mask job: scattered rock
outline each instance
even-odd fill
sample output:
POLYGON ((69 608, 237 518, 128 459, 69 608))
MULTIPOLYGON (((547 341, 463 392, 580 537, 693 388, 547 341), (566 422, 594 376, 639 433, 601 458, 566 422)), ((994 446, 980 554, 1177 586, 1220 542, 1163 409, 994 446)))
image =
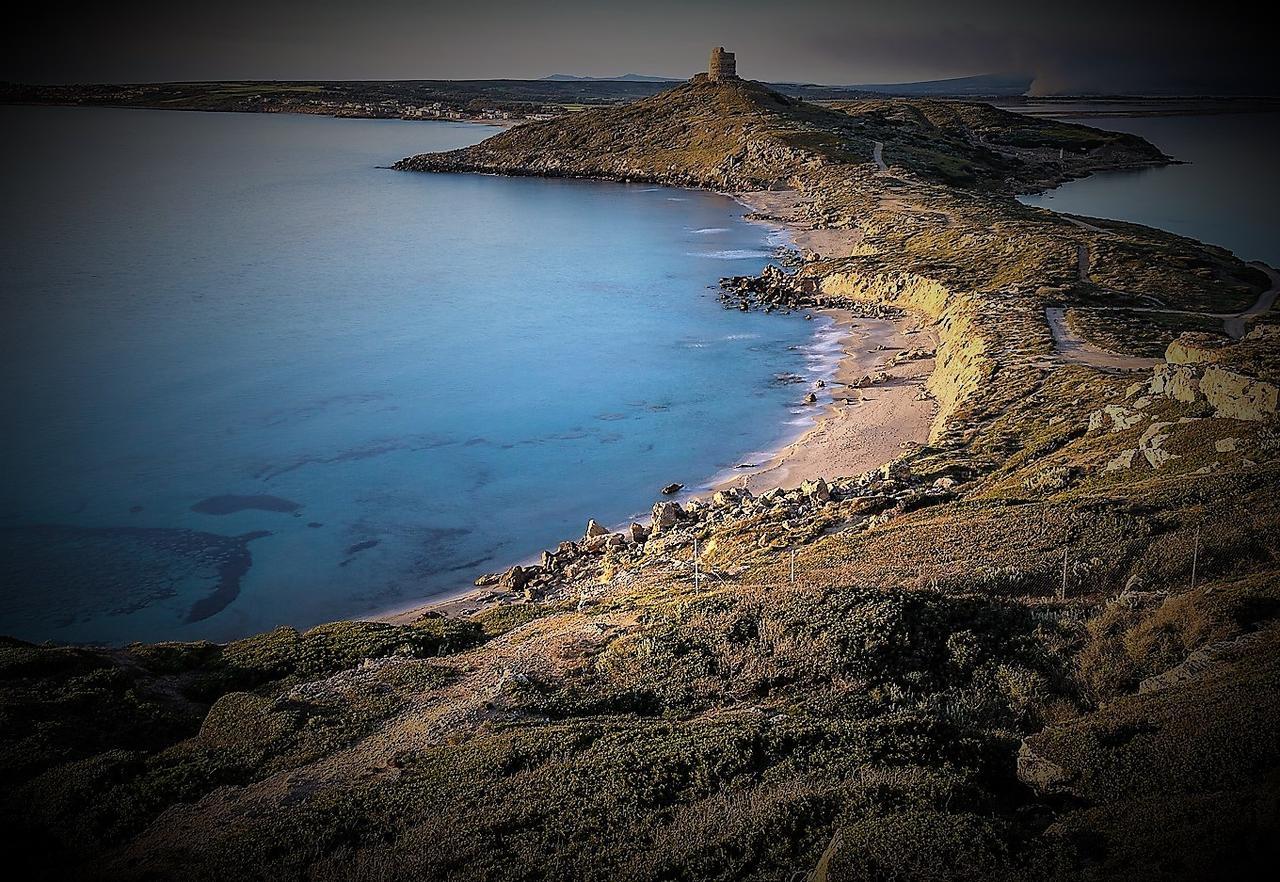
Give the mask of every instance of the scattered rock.
POLYGON ((802 495, 808 498, 821 502, 825 502, 831 499, 830 489, 826 481, 822 477, 815 480, 803 482, 799 488, 802 495))
POLYGON ((518 591, 524 589, 529 581, 530 574, 523 566, 517 565, 512 567, 503 573, 496 583, 497 587, 511 591, 518 591))
POLYGON ((674 495, 683 489, 684 485, 682 483, 674 482, 662 488, 661 493, 664 495, 674 495))
POLYGON ((683 514, 683 510, 679 503, 669 501, 655 504, 652 511, 653 517, 653 524, 655 529, 667 529, 676 525, 683 514))
POLYGON ((1236 450, 1238 446, 1238 439, 1234 437, 1220 439, 1214 443, 1216 452, 1223 453, 1232 452, 1236 450))
POLYGON ((1107 473, 1122 470, 1126 470, 1132 467, 1134 459, 1138 452, 1137 448, 1133 448, 1121 452, 1106 464, 1103 471, 1107 473))
POLYGON ((1166 430, 1173 424, 1169 422, 1154 422, 1146 429, 1139 440, 1138 449, 1153 468, 1159 468, 1175 457, 1163 446, 1170 436, 1166 430))
POLYGON ((593 519, 589 520, 584 535, 584 540, 589 540, 598 537, 608 536, 609 531, 593 519))
POLYGON ((1110 422, 1110 432, 1116 432, 1125 431, 1147 418, 1141 412, 1119 405, 1111 404, 1090 413, 1088 428, 1091 432, 1100 430, 1110 422))

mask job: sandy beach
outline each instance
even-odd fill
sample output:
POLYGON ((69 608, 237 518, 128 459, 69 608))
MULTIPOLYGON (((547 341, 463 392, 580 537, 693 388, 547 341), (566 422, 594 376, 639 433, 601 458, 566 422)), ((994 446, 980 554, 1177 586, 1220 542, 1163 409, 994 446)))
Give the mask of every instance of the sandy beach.
POLYGON ((746 469, 716 484, 717 489, 735 485, 759 492, 776 486, 791 489, 810 479, 858 476, 895 458, 908 446, 926 441, 937 408, 933 400, 920 394, 924 383, 933 368, 934 358, 920 358, 893 364, 899 353, 920 349, 933 351, 937 344, 931 332, 912 317, 894 321, 860 318, 841 310, 824 310, 844 331, 840 340, 843 353, 834 380, 815 390, 819 400, 810 407, 820 409, 815 424, 796 440, 786 445, 758 468, 746 469))
MULTIPOLYGON (((716 487, 744 486, 756 493, 777 486, 791 489, 810 479, 858 476, 891 460, 911 445, 925 442, 938 407, 922 393, 923 384, 934 368, 934 358, 913 359, 894 364, 900 353, 923 349, 933 353, 937 341, 931 327, 917 315, 895 320, 861 318, 843 310, 815 310, 815 314, 830 316, 843 331, 840 342, 843 352, 833 381, 814 391, 818 399, 812 407, 822 409, 812 427, 757 468, 743 470, 717 483, 716 487)), ((857 228, 812 229, 799 210, 806 197, 796 190, 737 193, 736 199, 764 220, 783 227, 793 247, 825 259, 851 255, 863 236, 857 228)))

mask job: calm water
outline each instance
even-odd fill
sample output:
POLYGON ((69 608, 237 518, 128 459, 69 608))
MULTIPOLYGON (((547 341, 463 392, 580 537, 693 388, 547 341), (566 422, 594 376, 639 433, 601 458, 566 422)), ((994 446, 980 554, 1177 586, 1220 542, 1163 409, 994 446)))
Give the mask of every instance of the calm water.
POLYGON ((1046 194, 1021 199, 1026 203, 1065 212, 1141 223, 1226 247, 1247 260, 1261 260, 1280 267, 1280 211, 1276 211, 1280 190, 1280 169, 1276 163, 1276 146, 1280 141, 1280 113, 1236 113, 1197 116, 1072 118, 1067 121, 1141 135, 1184 164, 1146 170, 1101 174, 1066 184, 1046 194))
POLYGON ((480 126, 287 116, 0 107, 8 142, 4 166, 0 373, 7 413, 0 460, 0 633, 53 640, 225 639, 286 623, 303 625, 405 605, 578 534, 589 516, 615 523, 647 508, 668 481, 696 484, 796 432, 795 404, 805 390, 778 377, 827 370, 832 341, 803 319, 725 311, 709 289, 721 275, 759 271, 770 249, 767 230, 741 221, 741 208, 715 194, 580 182, 404 174, 376 167, 412 153, 463 146, 494 133, 480 126))

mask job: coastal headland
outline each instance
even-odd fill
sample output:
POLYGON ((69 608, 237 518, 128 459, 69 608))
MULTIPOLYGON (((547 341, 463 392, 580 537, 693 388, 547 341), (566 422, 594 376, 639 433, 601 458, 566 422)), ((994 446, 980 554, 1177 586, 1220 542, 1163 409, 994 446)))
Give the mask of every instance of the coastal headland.
POLYGON ((109 878, 510 879, 1151 879, 1248 878, 1275 858, 1280 772, 1277 381, 1280 365, 1272 276, 1221 249, 1133 224, 1069 218, 1018 204, 1014 195, 1106 169, 1141 168, 1171 160, 1143 139, 951 101, 869 100, 818 107, 748 80, 696 77, 646 99, 515 127, 468 149, 403 159, 403 171, 568 176, 710 188, 737 194, 765 219, 788 226, 802 260, 722 284, 728 309, 827 310, 850 327, 838 398, 810 433, 822 455, 787 455, 740 486, 691 501, 657 499, 651 522, 614 532, 594 522, 532 564, 492 574, 473 615, 429 611, 401 622, 342 622, 301 633, 288 628, 229 644, 159 644, 114 650, 4 643, 5 821, 29 846, 19 866, 109 878), (1049 315, 1116 363, 1096 363, 1061 345, 1049 315), (1222 315, 1224 333, 1189 332, 1222 315), (862 395, 894 401, 875 416, 862 395))

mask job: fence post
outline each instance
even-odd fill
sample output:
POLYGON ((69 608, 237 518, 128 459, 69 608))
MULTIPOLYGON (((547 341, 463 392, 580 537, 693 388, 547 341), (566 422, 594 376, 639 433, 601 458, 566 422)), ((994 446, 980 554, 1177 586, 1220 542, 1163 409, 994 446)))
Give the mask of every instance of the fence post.
POLYGON ((1195 530, 1191 574, 1191 591, 1195 591, 1197 583, 1198 555, 1200 542, 1200 528, 1198 525, 1195 530))

